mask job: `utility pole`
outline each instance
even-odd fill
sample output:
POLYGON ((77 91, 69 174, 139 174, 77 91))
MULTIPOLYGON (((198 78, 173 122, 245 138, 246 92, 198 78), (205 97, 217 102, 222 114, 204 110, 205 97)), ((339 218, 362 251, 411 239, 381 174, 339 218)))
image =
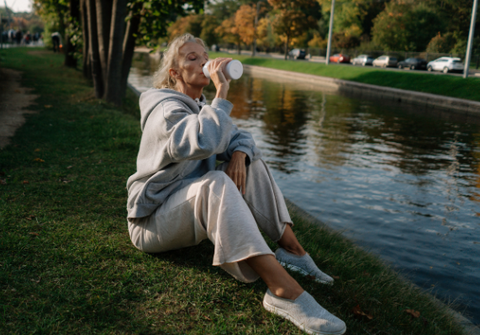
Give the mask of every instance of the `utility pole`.
POLYGON ((326 59, 326 65, 328 65, 330 61, 329 61, 331 49, 331 43, 333 27, 334 17, 335 0, 332 0, 331 12, 330 16, 330 20, 329 31, 327 48, 326 59))
POLYGON ((463 78, 467 78, 468 76, 469 69, 469 65, 471 58, 471 54, 473 45, 473 41, 475 26, 476 14, 477 10, 478 0, 474 0, 473 5, 472 12, 470 29, 467 47, 467 51, 466 55, 464 71, 463 78))

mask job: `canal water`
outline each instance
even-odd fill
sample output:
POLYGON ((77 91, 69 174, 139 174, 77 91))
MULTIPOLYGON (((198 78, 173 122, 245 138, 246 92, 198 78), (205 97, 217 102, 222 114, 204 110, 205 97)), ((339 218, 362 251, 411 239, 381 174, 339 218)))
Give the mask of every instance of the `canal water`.
MULTIPOLYGON (((282 82, 276 78, 267 78, 248 72, 239 80, 231 83, 229 99, 235 106, 231 115, 238 126, 251 132, 284 195, 293 202, 334 229, 338 230, 357 244, 378 255, 415 283, 445 301, 454 302, 453 308, 463 313, 476 325, 480 323, 480 120, 458 118, 448 113, 422 111, 414 106, 386 105, 378 101, 369 101, 323 91, 319 88, 297 82, 282 82)), ((137 55, 129 77, 130 83, 142 91, 152 86, 152 72, 158 67, 158 60, 137 55)), ((205 91, 208 100, 214 96, 214 88, 212 83, 205 91)))

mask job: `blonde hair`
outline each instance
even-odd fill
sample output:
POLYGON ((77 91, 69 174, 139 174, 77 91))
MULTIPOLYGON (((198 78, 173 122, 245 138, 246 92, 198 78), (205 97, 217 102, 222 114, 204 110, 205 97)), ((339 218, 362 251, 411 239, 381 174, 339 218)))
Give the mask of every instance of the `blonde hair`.
POLYGON ((172 68, 178 66, 179 50, 185 43, 189 42, 193 42, 199 44, 205 48, 205 44, 202 39, 193 36, 192 34, 187 33, 177 37, 168 45, 167 49, 163 52, 163 57, 160 63, 159 69, 155 72, 154 77, 153 86, 158 89, 165 88, 175 89, 176 80, 170 76, 169 71, 172 68))

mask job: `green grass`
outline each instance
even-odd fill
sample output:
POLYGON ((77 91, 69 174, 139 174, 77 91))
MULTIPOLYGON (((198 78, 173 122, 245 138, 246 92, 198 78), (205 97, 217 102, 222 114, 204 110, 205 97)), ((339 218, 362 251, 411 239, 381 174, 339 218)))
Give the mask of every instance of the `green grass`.
POLYGON ((265 67, 334 78, 362 83, 409 90, 442 95, 459 98, 480 101, 480 77, 471 77, 464 79, 461 77, 446 75, 434 75, 426 73, 422 73, 405 71, 389 71, 371 67, 347 66, 332 64, 328 66, 322 63, 303 61, 282 60, 276 59, 257 57, 242 56, 234 54, 218 53, 210 53, 211 58, 222 57, 229 57, 240 60, 245 64, 265 67))
MULTIPOLYGON (((125 101, 128 107, 120 110, 93 98, 93 90, 79 72, 62 67, 62 57, 39 49, 16 48, 3 51, 1 66, 23 71, 22 86, 33 88, 33 93, 40 95, 35 106, 28 108, 38 113, 29 116, 26 124, 18 130, 10 146, 0 151, 0 305, 0 334, 302 334, 293 324, 263 310, 261 303, 266 287, 262 280, 250 285, 238 282, 218 268, 211 266, 213 247, 207 240, 196 247, 155 255, 145 254, 135 249, 129 239, 126 222, 126 179, 134 172, 140 134, 136 97, 130 92, 125 101)), ((303 287, 323 305, 346 322, 349 334, 464 334, 444 309, 437 306, 429 296, 402 279, 375 257, 357 247, 337 233, 311 224, 303 215, 292 212, 298 238, 324 271, 335 276, 337 282, 331 287, 294 275, 303 287), (419 311, 421 317, 415 318, 407 313, 407 309, 419 311), (356 306, 372 318, 352 311, 356 306)))

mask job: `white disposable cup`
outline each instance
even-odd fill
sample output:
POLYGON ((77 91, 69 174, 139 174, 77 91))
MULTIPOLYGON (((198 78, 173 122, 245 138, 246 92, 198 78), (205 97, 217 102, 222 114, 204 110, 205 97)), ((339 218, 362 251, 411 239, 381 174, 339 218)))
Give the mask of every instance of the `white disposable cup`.
MULTIPOLYGON (((243 72, 243 66, 241 62, 237 60, 232 60, 226 65, 225 69, 224 74, 227 79, 231 79, 234 80, 238 79, 242 76, 243 72)), ((207 78, 210 78, 210 74, 208 68, 208 66, 211 61, 211 60, 204 65, 203 70, 204 73, 207 78)))

